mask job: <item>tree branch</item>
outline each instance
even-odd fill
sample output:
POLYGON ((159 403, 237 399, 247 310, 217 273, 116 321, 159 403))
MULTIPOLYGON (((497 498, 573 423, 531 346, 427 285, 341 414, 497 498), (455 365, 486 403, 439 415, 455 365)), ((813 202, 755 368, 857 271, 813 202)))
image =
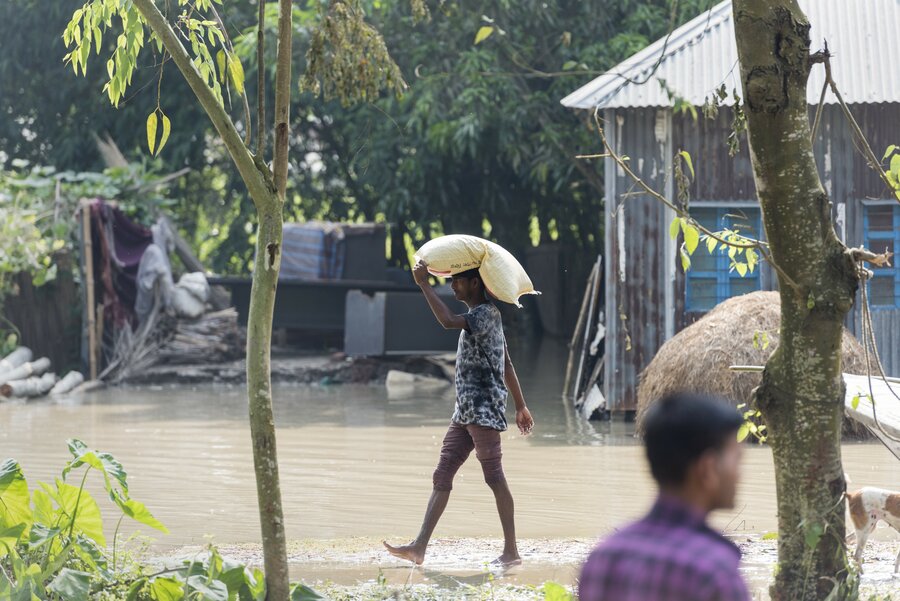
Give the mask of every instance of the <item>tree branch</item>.
POLYGON ((647 194, 667 207, 680 217, 689 221, 692 226, 707 236, 726 246, 741 249, 752 249, 758 251, 761 255, 796 293, 801 294, 801 288, 774 260, 766 244, 761 241, 741 236, 749 242, 743 243, 735 242, 724 239, 692 218, 688 212, 676 205, 650 186, 641 178, 631 170, 627 162, 610 147, 605 136, 602 121, 595 110, 594 117, 605 152, 601 154, 591 155, 580 155, 575 158, 612 158, 631 180, 647 194))
POLYGON ((246 146, 243 142, 230 117, 211 91, 194 65, 187 51, 168 22, 152 0, 133 0, 135 6, 140 12, 149 26, 160 39, 186 81, 193 91, 221 137, 245 184, 255 205, 261 210, 271 203, 274 199, 262 173, 258 170, 246 146))
POLYGON ((292 4, 291 0, 279 0, 280 9, 278 24, 277 68, 275 88, 275 135, 273 165, 275 187, 279 198, 284 202, 286 188, 288 164, 289 119, 291 84, 292 4))
POLYGON ((267 135, 266 137, 265 114, 265 75, 264 52, 265 48, 264 44, 265 38, 264 26, 265 20, 265 0, 258 0, 259 5, 257 39, 257 130, 256 153, 259 157, 264 157, 267 135))

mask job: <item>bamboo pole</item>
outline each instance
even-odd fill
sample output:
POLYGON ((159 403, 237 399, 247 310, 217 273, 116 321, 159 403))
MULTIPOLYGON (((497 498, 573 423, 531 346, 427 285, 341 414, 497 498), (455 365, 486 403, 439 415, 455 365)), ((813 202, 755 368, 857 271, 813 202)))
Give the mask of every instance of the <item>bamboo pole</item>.
POLYGON ((90 210, 91 201, 83 199, 81 203, 83 236, 83 258, 85 269, 85 280, 87 311, 87 326, 89 342, 88 346, 90 375, 92 380, 97 378, 97 357, 96 318, 93 253, 90 221, 91 217, 90 210))
POLYGON ((586 354, 595 312, 595 306, 599 292, 602 256, 598 256, 596 266, 597 277, 594 278, 592 291, 584 336, 582 340, 582 348, 578 366, 577 373, 574 383, 573 395, 576 400, 578 398, 586 354))
POLYGON ((563 390, 563 398, 568 400, 574 370, 575 356, 575 349, 583 328, 586 317, 587 306, 589 302, 594 280, 598 276, 596 263, 595 263, 588 277, 577 322, 573 332, 572 338, 568 345, 569 351, 563 390))

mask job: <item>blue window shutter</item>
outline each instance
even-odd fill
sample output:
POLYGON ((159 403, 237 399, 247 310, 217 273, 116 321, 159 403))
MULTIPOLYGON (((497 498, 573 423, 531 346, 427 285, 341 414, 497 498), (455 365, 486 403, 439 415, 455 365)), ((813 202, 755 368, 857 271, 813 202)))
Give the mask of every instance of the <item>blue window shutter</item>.
MULTIPOLYGON (((694 263, 686 275, 685 298, 685 307, 687 312, 705 312, 710 310, 717 304, 731 297, 761 289, 760 269, 758 265, 752 274, 742 277, 736 271, 730 272, 731 261, 726 249, 717 248, 711 256, 713 261, 706 260, 709 255, 702 241, 693 255, 694 263), (695 265, 702 268, 695 270, 695 265)), ((750 237, 759 238, 762 230, 760 212, 758 208, 737 208, 725 205, 717 207, 700 207, 692 210, 692 216, 703 225, 713 231, 738 228, 740 232, 750 237), (740 214, 746 215, 747 219, 739 218, 740 214)))
MULTIPOLYGON (((900 248, 900 208, 895 205, 881 204, 864 206, 864 245, 873 252, 880 253, 886 249, 896 254, 900 248)), ((868 295, 870 304, 873 309, 893 309, 900 308, 900 268, 894 259, 891 267, 872 268, 874 276, 868 283, 868 295)))

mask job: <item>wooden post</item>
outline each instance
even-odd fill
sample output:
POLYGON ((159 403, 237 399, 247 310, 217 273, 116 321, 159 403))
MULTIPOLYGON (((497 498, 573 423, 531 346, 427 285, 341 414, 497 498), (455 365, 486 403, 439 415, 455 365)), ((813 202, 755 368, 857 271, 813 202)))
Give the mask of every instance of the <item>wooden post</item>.
POLYGON ((88 348, 90 379, 94 380, 97 376, 97 335, 95 298, 93 253, 91 231, 91 216, 90 206, 92 201, 85 199, 81 200, 83 246, 83 258, 85 269, 85 284, 87 311, 87 326, 89 342, 88 348))
POLYGON ((594 279, 585 329, 582 341, 582 347, 576 377, 574 382, 573 395, 577 402, 584 366, 584 363, 588 345, 595 312, 597 297, 599 293, 599 286, 601 278, 601 267, 602 255, 599 255, 595 267, 597 276, 594 279))
POLYGON ((583 329, 594 280, 599 276, 597 272, 597 265, 595 264, 591 271, 587 281, 582 303, 580 308, 577 322, 573 332, 572 338, 568 346, 569 352, 563 390, 563 399, 569 398, 570 387, 574 370, 576 347, 583 329))

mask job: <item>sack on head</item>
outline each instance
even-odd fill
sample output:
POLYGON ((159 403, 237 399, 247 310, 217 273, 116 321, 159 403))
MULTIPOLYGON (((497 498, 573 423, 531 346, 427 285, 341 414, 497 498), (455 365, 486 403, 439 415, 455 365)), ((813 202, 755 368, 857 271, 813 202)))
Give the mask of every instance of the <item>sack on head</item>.
POLYGON ((429 241, 416 252, 415 258, 427 264, 429 272, 435 276, 447 277, 473 269, 478 269, 485 286, 489 293, 499 300, 521 307, 518 298, 525 294, 538 294, 524 269, 514 256, 501 246, 484 239, 468 235, 447 235, 429 241))

